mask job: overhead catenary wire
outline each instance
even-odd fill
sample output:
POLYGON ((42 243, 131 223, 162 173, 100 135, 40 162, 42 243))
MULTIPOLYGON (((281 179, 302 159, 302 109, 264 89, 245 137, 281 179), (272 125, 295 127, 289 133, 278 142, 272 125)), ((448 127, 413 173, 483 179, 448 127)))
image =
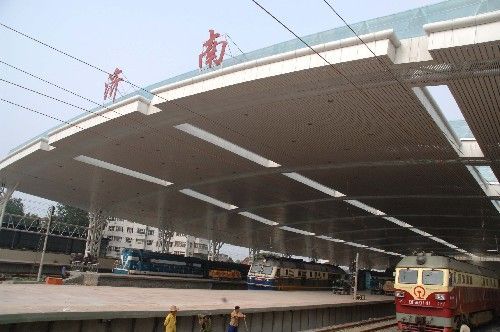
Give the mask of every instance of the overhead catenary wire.
MULTIPOLYGON (((60 122, 77 128, 82 130, 86 129, 76 124, 73 124, 69 122, 50 115, 33 109, 29 107, 16 103, 12 101, 1 98, 0 97, 0 101, 10 104, 17 107, 40 115, 60 122)), ((112 140, 112 138, 108 137, 97 132, 96 132, 98 135, 112 140)), ((95 132, 93 129, 92 132, 95 132)))
MULTIPOLYGON (((344 79, 358 91, 368 100, 373 99, 363 89, 359 87, 345 74, 337 68, 334 64, 329 61, 322 55, 318 52, 308 43, 301 37, 268 10, 264 7, 256 0, 249 0, 251 1, 284 28, 288 31, 295 37, 315 54, 319 57, 331 68, 339 75, 344 79)), ((373 105, 380 111, 382 111, 381 114, 384 114, 383 109, 378 103, 374 102, 373 105)), ((390 114, 385 115, 391 119, 394 117, 390 114)), ((411 135, 411 133, 407 132, 406 135, 411 135)))
MULTIPOLYGON (((403 89, 402 91, 411 97, 414 97, 407 89, 403 83, 395 73, 391 69, 387 64, 382 61, 368 45, 359 35, 353 28, 336 9, 332 6, 328 0, 322 0, 330 9, 345 25, 353 34, 368 50, 379 63, 391 74, 394 79, 403 89)), ((457 150, 460 150, 460 143, 453 140, 447 140, 453 145, 454 145, 457 150)), ((453 172, 454 176, 461 181, 465 180, 464 179, 464 175, 461 175, 456 172, 453 172)), ((470 177, 470 173, 468 176, 470 177)), ((467 180, 464 182, 468 182, 467 180)))
POLYGON ((229 39, 231 43, 233 43, 243 56, 246 58, 246 53, 244 52, 243 51, 238 45, 239 44, 236 44, 229 34, 225 33, 224 35, 229 39))
MULTIPOLYGON (((250 0, 267 14, 271 17, 284 28, 297 38, 300 41, 315 54, 321 58, 331 68, 338 74, 341 76, 366 98, 370 101, 370 98, 364 90, 359 87, 348 77, 343 73, 334 65, 330 62, 322 55, 318 52, 302 38, 291 29, 284 23, 263 6, 256 0, 250 0)), ((383 108, 374 101, 374 105, 383 115, 383 108)), ((398 81, 402 86, 404 91, 406 91, 406 87, 400 83, 398 79, 398 81)), ((393 117, 390 114, 387 115, 391 118, 393 117)), ((406 133, 409 135, 412 133, 406 133)))
MULTIPOLYGON (((91 132, 112 142, 117 146, 121 146, 122 142, 119 140, 101 133, 101 132, 94 129, 89 128, 85 128, 76 124, 56 117, 23 105, 17 103, 6 99, 0 98, 0 101, 10 104, 17 107, 37 114, 48 118, 62 123, 72 127, 78 128, 82 131, 87 131, 91 132)), ((137 148, 129 144, 129 148, 134 151, 136 151, 140 153, 144 153, 144 147, 142 146, 137 148)), ((29 89, 19 85, 15 84, 21 88, 33 91, 34 93, 38 93, 37 91, 29 89)), ((54 98, 49 96, 47 97, 52 99, 54 98)), ((6 80, 0 79, 1 82, 6 80)))
MULTIPOLYGON (((373 56, 392 76, 396 81, 403 89, 402 91, 411 97, 415 96, 411 95, 403 83, 395 73, 391 69, 387 64, 383 62, 367 44, 352 27, 334 7, 330 3, 328 0, 322 0, 330 9, 345 25, 354 35, 369 51, 373 56)), ((451 144, 455 146, 456 149, 460 150, 460 144, 452 140, 448 140, 451 144)), ((459 180, 464 180, 463 176, 461 177, 458 173, 452 172, 459 180)))
MULTIPOLYGON (((351 80, 317 51, 302 38, 291 29, 274 15, 264 7, 256 0, 250 0, 254 3, 270 16, 283 27, 292 34, 306 46, 317 55, 324 61, 340 75, 345 79, 355 88, 360 92, 367 98, 371 98, 351 80)), ((394 78, 403 89, 404 93, 408 94, 411 98, 415 97, 408 92, 407 88, 397 77, 383 61, 378 57, 376 55, 364 41, 358 36, 354 30, 326 0, 323 0, 334 12, 348 27, 355 35, 368 49, 373 55, 382 65, 394 78)), ((457 148, 459 148, 458 143, 453 141, 448 141, 457 148)), ((382 111, 382 108, 376 103, 373 104, 382 111)), ((460 176, 457 173, 456 176, 460 176)))
MULTIPOLYGON (((302 38, 269 11, 265 8, 258 2, 254 0, 252 0, 253 2, 293 35, 323 60, 340 75, 367 98, 370 98, 366 93, 344 74, 339 70, 323 56, 319 53, 302 38)), ((376 55, 366 44, 359 36, 357 36, 360 41, 367 46, 370 51, 374 56, 393 76, 402 88, 404 92, 410 95, 403 83, 399 80, 386 64, 378 57, 376 55)), ((380 110, 383 109, 376 103, 373 104, 380 110)), ((459 145, 455 142, 449 142, 457 147, 459 145)), ((356 32, 349 26, 350 30, 354 33, 356 32)), ((343 22, 347 24, 345 20, 342 18, 343 22)), ((389 113, 387 116, 392 117, 389 113)), ((329 3, 327 4, 333 9, 329 3)), ((412 133, 406 133, 409 135, 412 133)), ((411 96, 412 98, 415 96, 411 96)))
MULTIPOLYGON (((43 93, 6 80, 0 78, 0 81, 13 85, 17 87, 43 96, 47 98, 52 99, 75 108, 82 110, 89 113, 104 117, 105 119, 111 119, 101 114, 82 108, 76 105, 72 104, 51 96, 43 93)), ((70 91, 71 90, 63 89, 73 94, 85 99, 86 100, 91 100, 87 98, 81 96, 70 91)), ((231 165, 233 162, 222 159, 217 155, 212 155, 216 158, 223 160, 231 165)), ((53 119, 62 122, 64 121, 54 117, 50 117, 53 119)), ((203 152, 198 148, 194 147, 192 148, 199 152, 203 152)), ((130 145, 131 149, 137 151, 137 149, 130 145)), ((39 112, 37 113, 41 115, 45 115, 45 113, 39 112)), ((103 135, 99 135, 108 139, 112 139, 103 135)), ((177 137, 172 137, 176 140, 180 141, 177 137)), ((38 77, 28 73, 26 73, 30 75, 38 78, 38 77)), ((58 86, 52 83, 47 81, 49 83, 55 86, 58 86)), ((71 123, 65 122, 67 124, 71 126, 71 123)), ((81 127, 77 126, 78 128, 83 130, 81 127)), ((115 112, 119 115, 121 113, 115 112)), ((119 142, 118 139, 114 141, 119 142)), ((93 130, 93 131, 98 133, 97 131, 93 130)), ((141 148, 140 152, 143 152, 141 148)), ((159 152, 156 149, 155 152, 159 152)), ((203 153, 207 153, 204 150, 203 153)), ((119 144, 118 142, 114 145, 119 144)), ((278 191, 278 189, 275 190, 278 191)), ((138 128, 133 128, 136 129, 138 128)), ((156 128, 151 128, 154 129, 156 128)))
MULTIPOLYGON (((63 104, 106 119, 109 120, 114 120, 114 119, 98 112, 81 107, 44 93, 7 80, 0 77, 1 82, 7 83, 17 87, 56 101, 63 104)), ((52 82, 46 80, 40 77, 0 60, 1 63, 26 74, 43 82, 51 85, 73 95, 97 105, 118 115, 122 116, 123 114, 107 106, 103 105, 88 98, 80 95, 74 92, 52 82)), ((167 141, 172 140, 182 142, 181 139, 172 135, 166 135, 160 130, 146 123, 132 117, 132 121, 133 121, 151 130, 154 134, 156 133, 158 137, 167 141)), ((118 120, 119 123, 136 130, 140 130, 140 127, 133 126, 127 122, 122 120, 118 120)), ((192 149, 198 152, 208 153, 197 146, 193 146, 192 149)), ((219 156, 214 154, 209 154, 216 159, 224 160, 219 156)), ((231 161, 223 160, 227 163, 232 164, 234 163, 231 161)), ((54 120, 63 121, 57 118, 53 118, 54 120)), ((69 122, 63 122, 68 125, 72 124, 69 122)), ((158 153, 158 150, 154 151, 158 153)))
MULTIPOLYGON (((103 104, 95 101, 89 98, 83 96, 60 85, 54 83, 34 74, 15 66, 0 60, 0 63, 27 75, 59 89, 68 93, 81 99, 89 102, 97 106, 113 112, 114 113, 120 116, 125 115, 112 108, 109 107, 113 105, 105 106, 107 105, 103 104)), ((34 93, 41 95, 47 98, 55 100, 59 102, 67 105, 104 118, 108 120, 113 120, 113 118, 108 117, 95 111, 89 110, 72 104, 51 96, 43 93, 39 91, 33 90, 18 84, 8 81, 4 79, 0 79, 0 80, 10 84, 34 93)), ((141 121, 136 119, 132 119, 133 121, 138 123, 150 129, 162 134, 159 130, 141 121)), ((177 137, 168 136, 178 140, 177 137)), ((129 126, 131 126, 123 122, 121 122, 129 126)), ((139 128, 131 127, 137 129, 139 128)))
MULTIPOLYGON (((222 124, 218 121, 216 121, 201 113, 194 111, 188 107, 172 100, 167 99, 158 94, 155 94, 148 90, 132 82, 125 78, 123 81, 138 89, 151 95, 155 96, 168 103, 170 103, 181 109, 185 110, 194 115, 198 116, 207 121, 222 128, 247 139, 249 139, 247 136, 227 126, 222 124)), ((68 57, 74 60, 90 67, 108 75, 112 75, 113 74, 99 67, 59 49, 51 45, 18 30, 1 22, 0 21, 0 25, 9 30, 33 41, 51 49, 52 50, 68 57)), ((261 145, 266 147, 269 149, 273 149, 272 147, 264 143, 260 143, 261 145)))
MULTIPOLYGON (((31 89, 30 91, 32 91, 31 89)), ((5 80, 4 79, 4 81, 5 81, 5 80)))

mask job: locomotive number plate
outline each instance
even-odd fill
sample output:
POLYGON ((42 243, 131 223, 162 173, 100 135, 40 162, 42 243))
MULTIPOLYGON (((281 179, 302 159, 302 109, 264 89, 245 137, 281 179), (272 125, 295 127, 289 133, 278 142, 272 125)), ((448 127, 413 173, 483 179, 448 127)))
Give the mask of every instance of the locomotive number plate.
POLYGON ((408 299, 408 305, 425 306, 432 306, 431 301, 425 300, 414 300, 410 299, 409 301, 408 299))

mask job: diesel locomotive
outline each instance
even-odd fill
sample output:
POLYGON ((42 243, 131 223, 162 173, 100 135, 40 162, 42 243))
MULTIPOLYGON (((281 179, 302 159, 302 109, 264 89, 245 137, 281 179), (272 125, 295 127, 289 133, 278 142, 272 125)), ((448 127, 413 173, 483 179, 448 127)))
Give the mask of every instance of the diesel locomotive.
POLYGON ((331 290, 332 284, 335 280, 343 278, 347 274, 342 269, 336 266, 328 264, 322 264, 295 259, 270 256, 263 256, 253 262, 247 277, 248 289, 288 290, 331 290))
POLYGON ((452 258, 427 254, 419 254, 415 256, 408 256, 402 259, 396 267, 395 292, 396 314, 399 330, 405 332, 415 331, 422 332, 450 332, 458 330, 463 323, 469 326, 476 326, 488 322, 500 314, 500 293, 498 276, 494 271, 478 266, 456 260, 452 258))
POLYGON ((163 276, 176 277, 199 278, 226 280, 245 280, 249 269, 248 265, 226 262, 210 261, 193 257, 186 257, 178 255, 164 253, 160 253, 146 250, 129 248, 122 249, 119 263, 112 271, 117 274, 133 274, 163 276))

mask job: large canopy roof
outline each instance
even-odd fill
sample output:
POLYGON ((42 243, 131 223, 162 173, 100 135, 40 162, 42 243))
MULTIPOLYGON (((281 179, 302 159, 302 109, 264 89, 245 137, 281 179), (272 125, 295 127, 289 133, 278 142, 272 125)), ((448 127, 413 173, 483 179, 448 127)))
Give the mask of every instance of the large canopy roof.
POLYGON ((12 151, 0 164, 0 176, 21 191, 90 210, 102 210, 109 215, 243 246, 291 254, 330 259, 335 263, 346 264, 358 250, 366 264, 382 267, 418 249, 468 257, 483 256, 500 235, 497 184, 485 181, 475 166, 490 165, 496 177, 500 175, 500 12, 498 1, 447 1, 443 3, 353 25, 362 40, 347 34, 346 27, 304 37, 314 47, 315 53, 297 39, 232 59, 216 69, 194 72, 150 86, 103 108, 94 110, 37 137, 12 151), (448 85, 476 139, 460 140, 425 87, 431 85, 448 85))

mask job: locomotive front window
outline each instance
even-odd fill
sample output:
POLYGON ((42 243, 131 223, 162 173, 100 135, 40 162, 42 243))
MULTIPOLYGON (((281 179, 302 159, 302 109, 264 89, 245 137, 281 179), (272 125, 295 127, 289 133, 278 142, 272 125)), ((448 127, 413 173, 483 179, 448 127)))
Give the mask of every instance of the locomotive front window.
POLYGON ((263 272, 261 273, 268 275, 270 275, 272 273, 273 267, 271 266, 264 266, 263 268, 263 272))
POLYGON ((443 283, 443 279, 444 275, 443 271, 429 270, 424 270, 422 276, 422 283, 425 285, 442 285, 443 283))
POLYGON ((252 265, 252 266, 250 270, 250 272, 255 273, 259 273, 262 267, 261 265, 256 264, 252 265))
POLYGON ((417 284, 418 272, 417 270, 412 270, 406 269, 404 270, 400 270, 399 273, 399 277, 398 279, 399 283, 404 284, 417 284))

